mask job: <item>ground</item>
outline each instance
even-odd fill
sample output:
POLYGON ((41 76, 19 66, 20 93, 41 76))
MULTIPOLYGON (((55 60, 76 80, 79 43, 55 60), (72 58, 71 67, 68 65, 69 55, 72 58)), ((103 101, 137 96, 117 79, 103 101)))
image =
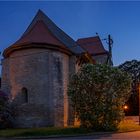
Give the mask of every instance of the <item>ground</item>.
POLYGON ((37 139, 39 140, 44 139, 57 140, 62 140, 69 139, 67 140, 88 139, 99 139, 104 140, 115 139, 122 140, 126 139, 131 140, 132 139, 140 140, 140 127, 138 119, 138 116, 133 117, 129 116, 130 117, 127 117, 120 123, 119 128, 116 132, 95 132, 95 131, 82 128, 73 127, 63 128, 56 128, 52 127, 48 128, 39 128, 21 129, 6 129, 0 130, 0 140, 6 140, 6 136, 8 138, 10 138, 10 140, 21 139, 19 140, 28 139, 33 140, 37 139))
MULTIPOLYGON (((91 135, 85 136, 69 137, 60 137, 56 138, 58 137, 50 138, 46 138, 40 139, 40 138, 36 140, 82 140, 82 139, 85 140, 94 140, 98 139, 103 140, 117 140, 115 139, 120 140, 127 140, 125 139, 130 140, 140 140, 140 131, 135 131, 135 132, 119 133, 107 133, 101 134, 91 135)), ((1 138, 0 140, 6 140, 8 139, 1 138)), ((28 139, 31 140, 35 140, 37 139, 35 138, 33 139, 28 139)), ((20 138, 20 140, 26 140, 21 138, 20 138)), ((11 140, 15 140, 15 138, 13 139, 9 139, 11 140)))

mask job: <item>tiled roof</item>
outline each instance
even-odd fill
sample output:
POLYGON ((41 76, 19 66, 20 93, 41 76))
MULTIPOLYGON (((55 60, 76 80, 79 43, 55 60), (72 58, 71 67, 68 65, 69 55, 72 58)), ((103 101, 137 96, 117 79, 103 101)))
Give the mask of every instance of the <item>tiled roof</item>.
POLYGON ((24 34, 18 41, 13 44, 13 46, 19 45, 25 43, 45 43, 59 46, 63 46, 64 48, 64 44, 63 44, 55 37, 53 35, 47 28, 47 27, 42 20, 38 21, 33 26, 28 33, 24 34))
POLYGON ((77 40, 77 44, 81 46, 83 48, 88 51, 89 54, 94 55, 106 54, 109 52, 107 51, 106 51, 99 37, 100 36, 94 36, 96 37, 82 38, 77 40))
MULTIPOLYGON (((56 47, 60 47, 59 46, 70 51, 71 52, 75 54, 80 54, 84 52, 85 52, 83 48, 77 45, 75 41, 63 31, 58 27, 57 26, 56 24, 52 22, 50 18, 45 15, 40 9, 38 12, 31 23, 27 29, 21 37, 21 38, 8 48, 4 51, 3 55, 6 57, 6 55, 15 49, 16 50, 18 49, 20 45, 24 44, 35 43, 44 43, 54 45, 56 45, 56 47)), ((20 48, 22 48, 21 46, 20 48)))

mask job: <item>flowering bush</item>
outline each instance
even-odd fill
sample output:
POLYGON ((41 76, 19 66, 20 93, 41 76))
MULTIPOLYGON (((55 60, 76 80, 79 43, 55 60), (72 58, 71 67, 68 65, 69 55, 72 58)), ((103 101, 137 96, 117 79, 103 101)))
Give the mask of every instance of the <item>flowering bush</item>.
POLYGON ((122 106, 124 105, 130 94, 131 84, 131 77, 126 73, 121 71, 117 68, 110 67, 106 65, 99 65, 87 64, 82 67, 80 71, 72 76, 69 86, 68 93, 69 97, 70 96, 75 113, 76 117, 80 120, 81 126, 89 128, 92 128, 96 130, 112 130, 117 129, 117 127, 124 115, 123 109, 122 106))

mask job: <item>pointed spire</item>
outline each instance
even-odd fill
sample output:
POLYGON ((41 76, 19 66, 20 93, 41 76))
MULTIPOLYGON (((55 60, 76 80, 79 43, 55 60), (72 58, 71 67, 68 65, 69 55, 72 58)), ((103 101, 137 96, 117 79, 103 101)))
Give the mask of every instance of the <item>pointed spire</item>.
POLYGON ((62 30, 58 27, 57 26, 47 15, 45 15, 43 11, 39 9, 36 15, 31 23, 23 35, 26 35, 31 29, 37 21, 43 21, 51 33, 63 44, 71 51, 74 53, 79 54, 85 52, 84 49, 83 49, 79 46, 77 45, 75 41, 62 30))
POLYGON ((31 29, 37 21, 44 21, 44 19, 46 16, 43 12, 43 11, 39 9, 37 13, 31 23, 26 30, 23 35, 23 36, 27 34, 31 29))
POLYGON ((10 52, 17 49, 17 47, 18 45, 18 48, 22 48, 24 46, 20 47, 19 46, 23 45, 21 44, 39 43, 48 44, 57 46, 56 49, 60 49, 58 48, 61 47, 70 52, 72 52, 76 54, 79 54, 85 52, 81 47, 77 45, 75 41, 63 31, 58 27, 57 26, 54 22, 39 9, 37 13, 31 23, 26 30, 19 40, 12 45, 12 46, 8 48, 4 51, 4 54, 5 56, 7 52, 8 54, 10 49, 10 52))

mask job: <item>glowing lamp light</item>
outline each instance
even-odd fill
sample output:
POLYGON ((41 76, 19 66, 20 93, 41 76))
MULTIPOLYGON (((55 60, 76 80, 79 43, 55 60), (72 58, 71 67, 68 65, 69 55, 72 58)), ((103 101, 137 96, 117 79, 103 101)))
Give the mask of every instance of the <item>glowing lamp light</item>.
POLYGON ((129 109, 128 108, 127 104, 126 106, 125 104, 123 108, 125 109, 123 110, 125 110, 129 109))

